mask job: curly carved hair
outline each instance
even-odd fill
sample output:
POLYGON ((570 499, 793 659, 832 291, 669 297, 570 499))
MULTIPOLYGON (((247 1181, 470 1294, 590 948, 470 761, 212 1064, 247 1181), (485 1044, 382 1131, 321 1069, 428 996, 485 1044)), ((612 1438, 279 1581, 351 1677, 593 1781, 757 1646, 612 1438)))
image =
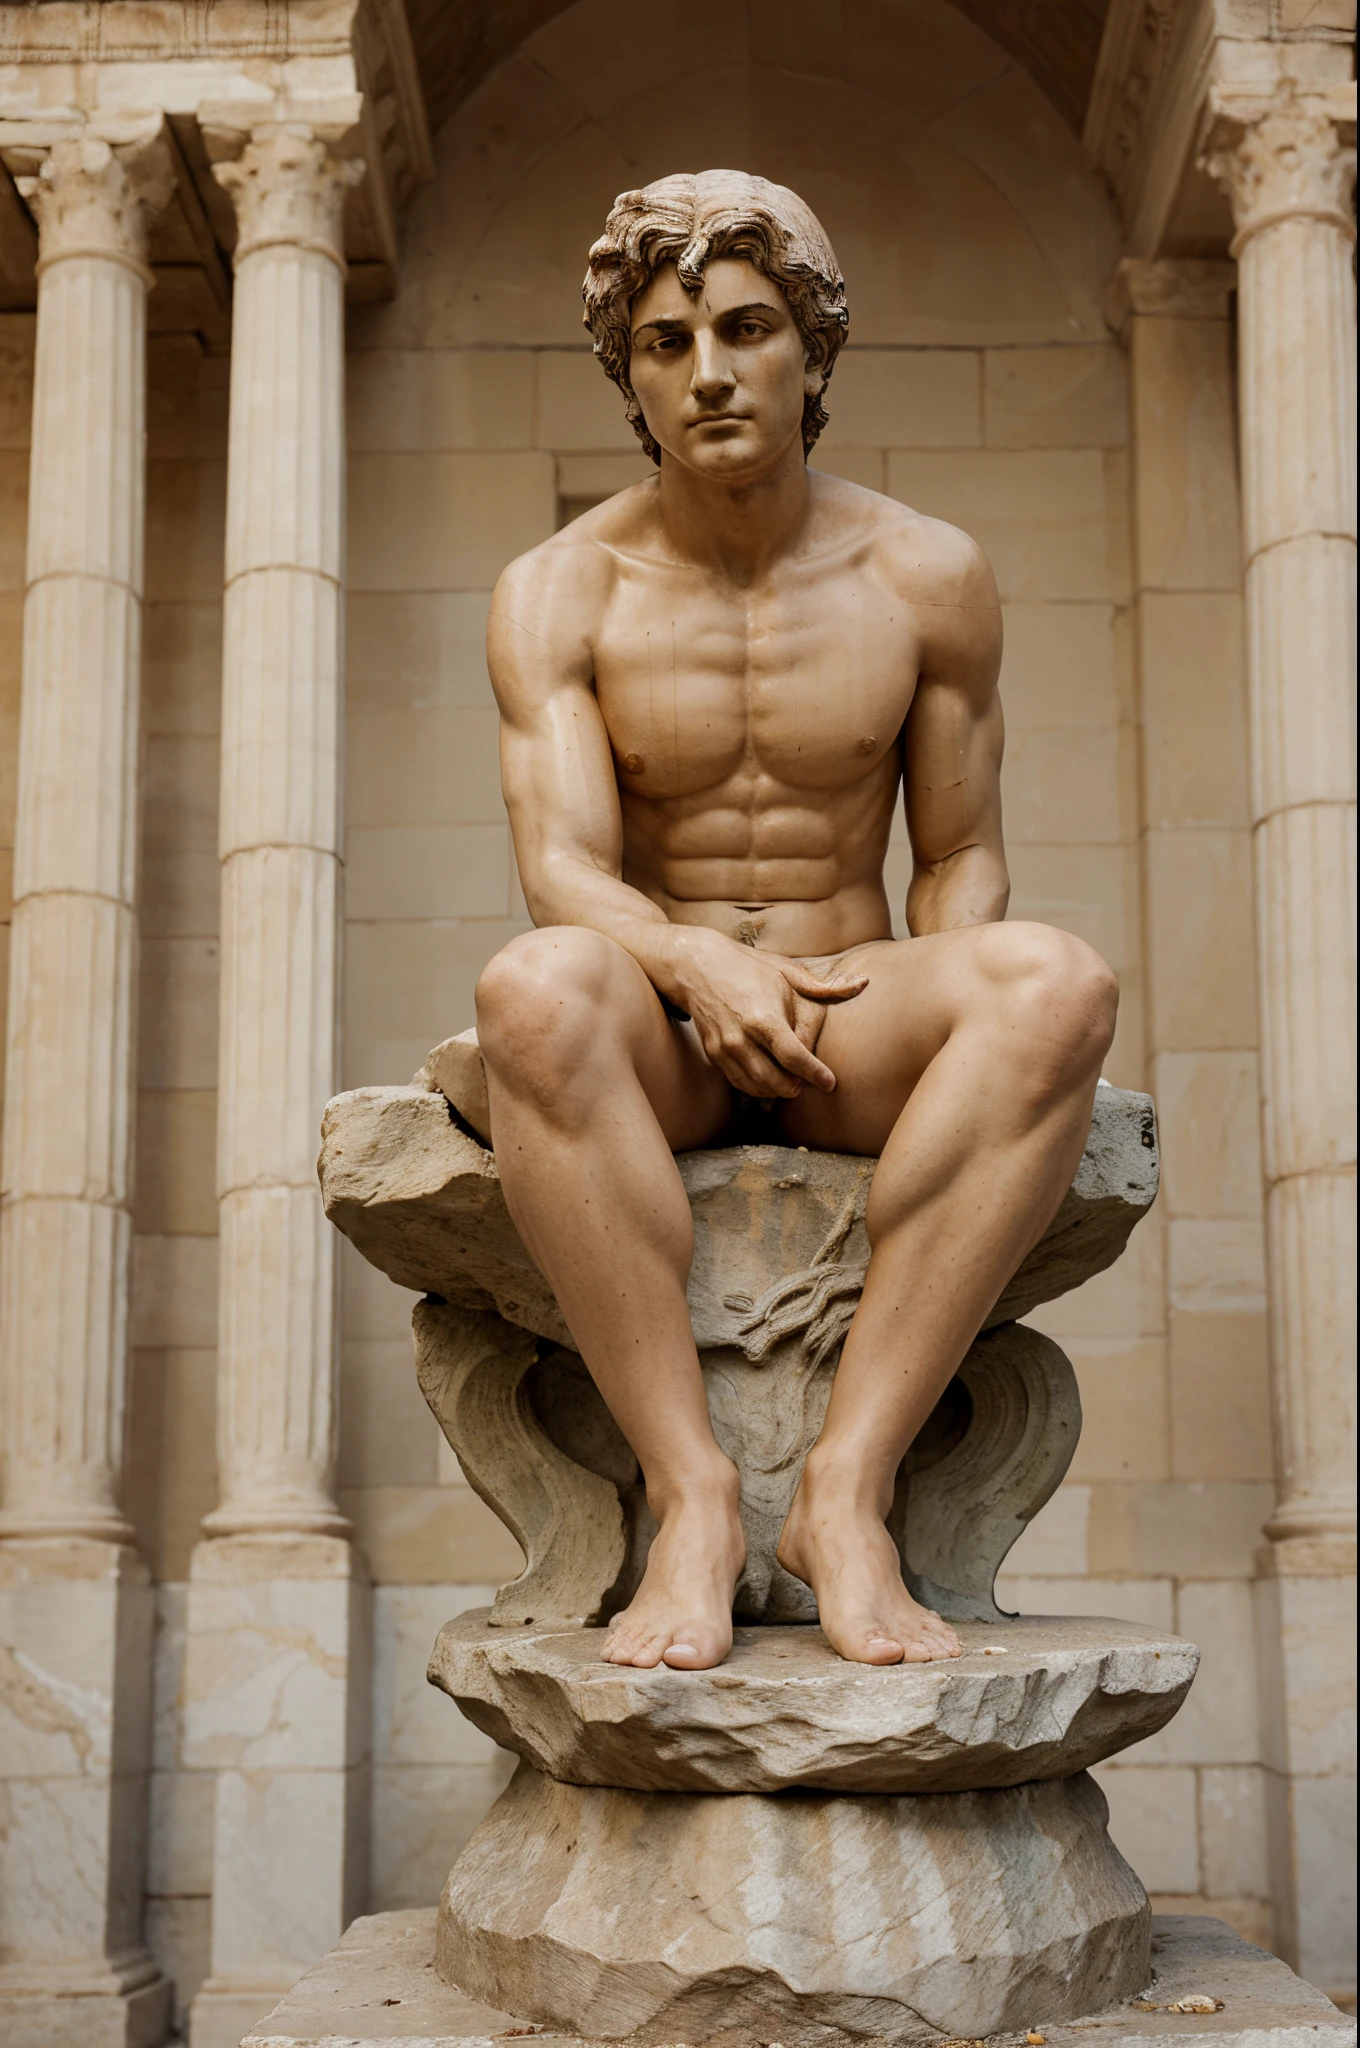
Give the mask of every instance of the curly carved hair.
MULTIPOLYGON (((661 451, 648 429, 629 377, 631 346, 630 312, 633 300, 662 266, 673 261, 687 291, 698 290, 706 264, 720 257, 744 257, 782 289, 803 340, 808 368, 821 370, 823 393, 848 328, 844 281, 825 232, 807 205, 791 190, 754 175, 728 170, 672 175, 616 197, 601 238, 591 248, 583 287, 584 321, 594 340, 594 354, 626 398, 626 415, 651 459, 659 464, 661 451)), ((828 420, 820 395, 805 395, 802 433, 805 453, 809 452, 828 420)))

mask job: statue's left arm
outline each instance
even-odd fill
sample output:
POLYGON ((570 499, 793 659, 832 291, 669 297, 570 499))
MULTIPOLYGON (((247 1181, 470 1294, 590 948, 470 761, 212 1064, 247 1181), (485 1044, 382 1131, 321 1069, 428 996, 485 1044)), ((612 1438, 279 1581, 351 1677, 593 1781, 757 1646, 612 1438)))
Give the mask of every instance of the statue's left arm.
POLYGON ((1003 722, 998 687, 1002 639, 1000 606, 991 569, 978 546, 953 528, 934 527, 942 559, 927 596, 917 585, 922 657, 915 695, 904 729, 903 801, 913 854, 913 872, 906 903, 909 931, 919 936, 1000 920, 1005 914, 1010 891, 1002 835, 1000 772, 1003 748, 1003 722))

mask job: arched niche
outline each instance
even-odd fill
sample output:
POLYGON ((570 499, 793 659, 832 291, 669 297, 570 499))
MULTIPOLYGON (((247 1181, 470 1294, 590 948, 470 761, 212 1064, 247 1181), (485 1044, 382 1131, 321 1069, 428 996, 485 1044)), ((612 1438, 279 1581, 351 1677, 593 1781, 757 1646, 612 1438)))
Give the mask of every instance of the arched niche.
POLYGON ((1112 209, 1066 124, 1029 76, 1003 50, 944 0, 850 0, 763 12, 770 31, 757 33, 752 8, 729 10, 710 1, 638 11, 619 0, 579 0, 530 37, 459 108, 438 136, 436 181, 420 195, 408 220, 397 302, 366 316, 366 340, 427 347, 583 345, 578 293, 585 255, 616 192, 678 169, 733 164, 793 185, 815 208, 830 233, 851 287, 852 345, 967 346, 1104 340, 1104 289, 1120 248, 1112 209))

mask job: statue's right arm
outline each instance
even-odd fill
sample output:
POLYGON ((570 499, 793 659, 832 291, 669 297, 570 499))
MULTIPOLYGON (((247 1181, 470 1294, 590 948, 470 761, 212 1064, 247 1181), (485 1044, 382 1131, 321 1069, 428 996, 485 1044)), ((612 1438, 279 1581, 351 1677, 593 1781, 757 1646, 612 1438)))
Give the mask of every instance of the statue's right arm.
POLYGON ((593 632, 607 598, 608 563, 593 545, 557 541, 511 564, 497 583, 488 620, 487 662, 500 713, 501 777, 523 892, 536 925, 579 924, 601 931, 632 951, 658 986, 665 986, 664 938, 671 928, 662 909, 622 880, 622 815, 610 743, 594 689, 593 632))
POLYGON ((610 742, 595 692, 593 638, 608 599, 611 568, 607 549, 564 537, 511 564, 496 584, 488 625, 488 666, 501 716, 501 774, 521 883, 535 925, 577 925, 596 930, 625 947, 660 992, 693 1017, 707 1055, 736 1087, 760 1096, 795 1095, 804 1080, 829 1089, 835 1078, 794 1030, 796 993, 812 1001, 845 1000, 864 981, 824 981, 798 963, 755 952, 712 930, 670 923, 663 909, 623 880, 622 814, 610 742))

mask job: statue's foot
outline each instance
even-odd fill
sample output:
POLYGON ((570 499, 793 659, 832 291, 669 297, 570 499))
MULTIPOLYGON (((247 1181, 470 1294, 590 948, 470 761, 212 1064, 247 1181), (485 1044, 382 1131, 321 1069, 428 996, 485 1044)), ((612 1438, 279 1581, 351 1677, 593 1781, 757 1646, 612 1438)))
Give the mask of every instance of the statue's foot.
POLYGON ((903 1582, 897 1550, 883 1522, 853 1487, 805 1469, 777 1547, 778 1563, 814 1590, 822 1629, 834 1649, 846 1660, 878 1665, 952 1658, 961 1654, 960 1640, 948 1622, 913 1599, 903 1582))
POLYGON ((631 1603, 610 1621, 603 1661, 649 1668, 664 1662, 675 1669, 707 1669, 720 1663, 732 1648, 732 1597, 745 1560, 745 1541, 738 1512, 739 1484, 734 1469, 730 1480, 680 1495, 662 1514, 642 1581, 631 1603))

